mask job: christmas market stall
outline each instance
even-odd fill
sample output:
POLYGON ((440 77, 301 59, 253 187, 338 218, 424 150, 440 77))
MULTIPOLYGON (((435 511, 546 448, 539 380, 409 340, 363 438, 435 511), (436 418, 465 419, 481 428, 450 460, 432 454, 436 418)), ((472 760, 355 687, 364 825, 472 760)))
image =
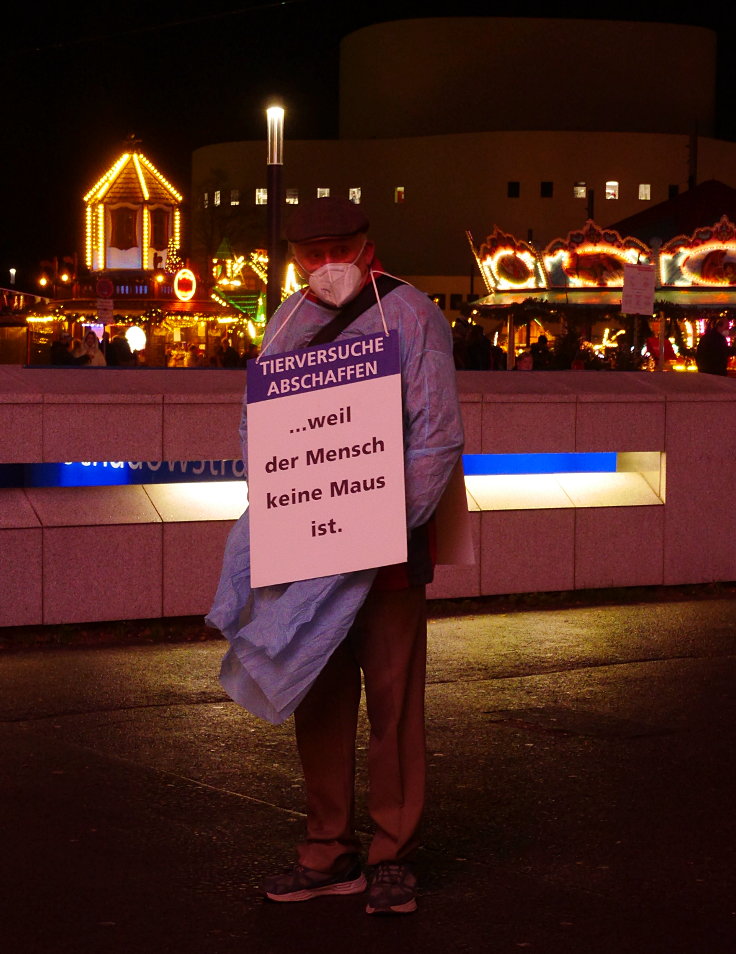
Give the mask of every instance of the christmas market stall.
POLYGON ((28 364, 50 364, 52 343, 63 333, 72 334, 73 343, 93 331, 102 345, 107 365, 170 367, 217 367, 224 350, 240 358, 251 353, 265 326, 263 303, 265 284, 262 257, 257 251, 248 258, 237 255, 225 242, 210 264, 210 274, 199 275, 182 256, 182 196, 140 150, 138 141, 131 137, 126 150, 85 195, 84 253, 81 263, 76 255, 43 263, 40 285, 46 297, 24 313, 27 335, 26 359, 28 364))

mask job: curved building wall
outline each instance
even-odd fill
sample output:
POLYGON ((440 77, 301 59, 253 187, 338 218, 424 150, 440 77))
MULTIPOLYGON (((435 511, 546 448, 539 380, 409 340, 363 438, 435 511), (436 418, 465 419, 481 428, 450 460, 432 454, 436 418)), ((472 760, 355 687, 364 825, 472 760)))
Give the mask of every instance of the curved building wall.
MULTIPOLYGON (((691 141, 686 135, 627 133, 527 132, 508 131, 372 140, 290 141, 287 136, 284 147, 284 188, 295 190, 301 202, 316 195, 317 188, 329 188, 332 195, 348 195, 349 189, 358 187, 385 265, 401 275, 469 275, 474 267, 465 231, 480 242, 495 226, 543 245, 582 226, 591 213, 600 226, 607 226, 668 198, 673 190, 686 191, 690 173, 691 141), (611 180, 618 182, 619 199, 606 200, 604 186, 611 180), (575 198, 574 184, 585 183, 586 198, 575 198), (639 186, 649 185, 650 200, 639 199, 639 186), (404 189, 404 201, 396 202, 396 188, 404 189)), ((266 245, 266 206, 255 205, 255 190, 268 185, 263 142, 225 142, 195 150, 192 162, 192 254, 199 262, 214 252, 225 234, 239 252, 266 245), (242 245, 227 197, 232 189, 238 190, 237 222, 252 229, 242 245), (215 208, 212 203, 212 188, 220 189, 223 204, 215 208), (209 208, 203 209, 203 195, 209 190, 209 208)), ((698 147, 698 181, 714 178, 736 189, 736 144, 701 138, 698 147)), ((285 218, 292 207, 284 206, 285 218)))
POLYGON ((715 111, 716 32, 705 28, 670 24, 496 17, 445 17, 395 21, 366 27, 343 38, 340 50, 340 137, 349 139, 386 138, 495 130, 594 130, 714 134, 715 111))

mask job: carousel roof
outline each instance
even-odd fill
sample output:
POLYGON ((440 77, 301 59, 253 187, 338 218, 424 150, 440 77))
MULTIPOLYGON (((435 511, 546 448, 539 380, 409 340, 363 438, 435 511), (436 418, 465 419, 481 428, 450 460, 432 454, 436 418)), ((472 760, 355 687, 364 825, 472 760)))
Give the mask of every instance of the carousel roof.
POLYGON ((128 201, 137 204, 144 202, 160 202, 166 204, 180 204, 183 196, 164 178, 150 161, 137 150, 137 144, 133 143, 131 151, 123 153, 114 164, 98 181, 84 197, 84 202, 91 203, 128 201))

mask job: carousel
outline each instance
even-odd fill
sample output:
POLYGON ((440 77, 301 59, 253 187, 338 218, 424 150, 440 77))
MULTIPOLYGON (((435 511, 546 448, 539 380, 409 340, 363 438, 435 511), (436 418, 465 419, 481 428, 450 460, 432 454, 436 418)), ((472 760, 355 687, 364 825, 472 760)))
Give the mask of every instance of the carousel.
POLYGON ((648 245, 638 238, 600 227, 593 221, 540 249, 495 227, 479 246, 467 236, 488 295, 465 306, 464 322, 478 324, 494 344, 506 350, 506 367, 513 368, 519 355, 533 348, 542 335, 557 353, 560 367, 659 370, 695 370, 695 349, 710 320, 725 316, 732 324, 736 318, 736 226, 724 215, 719 221, 661 243, 648 245))

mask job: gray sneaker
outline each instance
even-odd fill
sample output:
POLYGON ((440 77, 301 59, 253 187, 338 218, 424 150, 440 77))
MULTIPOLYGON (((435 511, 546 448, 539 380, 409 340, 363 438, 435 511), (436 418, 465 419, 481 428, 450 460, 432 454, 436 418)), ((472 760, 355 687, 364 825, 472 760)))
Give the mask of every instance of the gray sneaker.
POLYGON ((287 873, 267 878, 264 883, 263 893, 267 899, 280 902, 292 902, 308 900, 319 896, 356 894, 365 890, 367 883, 357 858, 351 858, 348 866, 335 873, 322 872, 297 864, 287 873))
POLYGON ((417 881, 411 869, 408 865, 398 862, 380 862, 375 868, 371 879, 368 902, 366 908, 366 914, 407 914, 415 911, 417 907, 416 898, 417 881))

